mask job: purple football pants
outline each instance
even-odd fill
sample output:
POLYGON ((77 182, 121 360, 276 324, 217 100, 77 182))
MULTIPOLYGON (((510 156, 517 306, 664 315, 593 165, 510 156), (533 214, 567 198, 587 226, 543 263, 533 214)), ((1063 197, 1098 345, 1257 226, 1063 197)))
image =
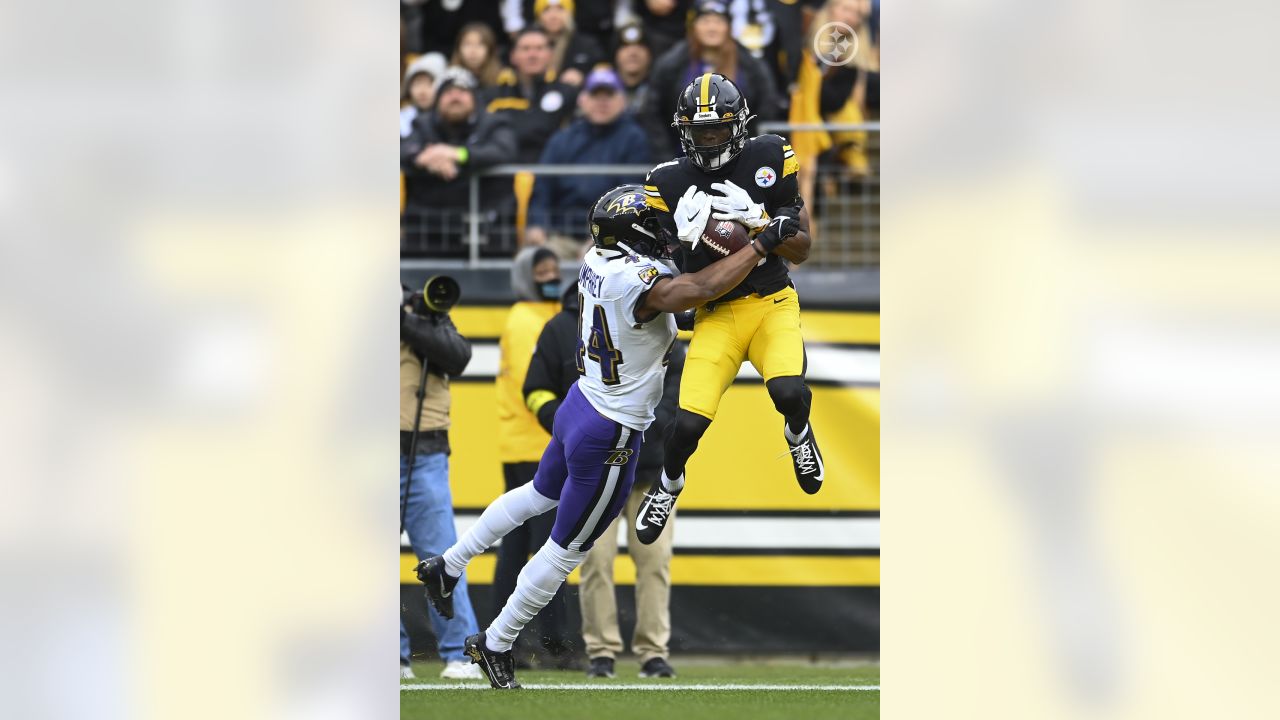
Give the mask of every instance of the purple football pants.
POLYGON ((559 500, 551 538, 564 549, 586 552, 620 513, 633 485, 643 433, 624 426, 601 415, 582 394, 575 382, 556 413, 551 440, 542 457, 532 484, 543 497, 559 500))

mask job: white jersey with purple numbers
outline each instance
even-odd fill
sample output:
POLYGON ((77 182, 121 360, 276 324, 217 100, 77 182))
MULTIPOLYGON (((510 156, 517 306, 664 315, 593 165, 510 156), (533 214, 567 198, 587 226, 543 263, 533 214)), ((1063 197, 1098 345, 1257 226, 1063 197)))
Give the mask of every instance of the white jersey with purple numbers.
POLYGON ((671 271, 653 259, 612 249, 591 249, 583 262, 578 282, 580 304, 577 348, 578 388, 600 415, 642 432, 654 421, 654 411, 661 398, 666 367, 676 334, 675 319, 670 313, 662 313, 647 323, 638 323, 634 313, 640 299, 661 277, 672 275, 671 271))

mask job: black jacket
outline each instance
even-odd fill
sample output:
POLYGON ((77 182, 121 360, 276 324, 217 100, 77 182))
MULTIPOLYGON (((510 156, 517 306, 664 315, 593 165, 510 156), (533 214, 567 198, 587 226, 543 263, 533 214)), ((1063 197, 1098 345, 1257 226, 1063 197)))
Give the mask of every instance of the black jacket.
MULTIPOLYGON (((466 207, 468 202, 468 180, 471 172, 504 162, 510 162, 516 151, 516 134, 503 117, 488 114, 478 109, 468 121, 459 125, 447 125, 441 122, 434 111, 421 114, 414 120, 411 134, 400 141, 401 168, 405 174, 406 204, 410 206, 438 208, 455 208, 466 207), (459 165, 460 173, 452 180, 446 180, 416 165, 413 161, 427 146, 434 143, 444 143, 465 147, 468 152, 467 163, 459 165)), ((485 179, 485 185, 498 179, 509 189, 510 178, 485 179)))
POLYGON ((584 78, 597 63, 605 62, 604 51, 594 38, 581 32, 573 32, 569 38, 568 45, 564 54, 560 72, 570 69, 576 69, 580 71, 584 78))
POLYGON ((409 346, 420 359, 426 358, 427 372, 444 376, 457 376, 462 374, 471 359, 472 351, 470 342, 459 333, 449 316, 435 313, 424 315, 413 314, 402 310, 400 314, 400 339, 409 346))
MULTIPOLYGON (((675 111, 676 103, 684 87, 701 73, 701 63, 690 62, 688 41, 681 41, 656 60, 650 73, 649 106, 653 124, 667 129, 663 137, 668 146, 655 154, 669 156, 682 154, 677 133, 670 125, 675 111)), ((737 76, 731 78, 746 98, 749 106, 756 119, 748 128, 749 134, 757 135, 756 124, 777 119, 782 116, 772 72, 739 43, 737 76)))
MULTIPOLYGON (((538 421, 547 431, 551 432, 556 411, 579 375, 576 366, 578 314, 577 286, 575 282, 562 296, 562 310, 545 325, 538 339, 523 388, 525 398, 539 389, 553 392, 557 398, 546 403, 538 411, 538 421)), ((666 438, 677 409, 681 373, 684 367, 685 351, 684 344, 677 342, 672 352, 665 378, 662 397, 655 411, 655 420, 645 432, 637 472, 640 477, 655 477, 662 467, 666 438)))
POLYGON ((549 139, 573 115, 576 105, 577 88, 555 80, 552 72, 533 81, 528 88, 520 85, 514 71, 508 68, 499 73, 498 84, 483 94, 483 99, 477 98, 477 105, 494 117, 504 118, 514 130, 516 137, 516 147, 505 153, 504 162, 536 163, 549 139))

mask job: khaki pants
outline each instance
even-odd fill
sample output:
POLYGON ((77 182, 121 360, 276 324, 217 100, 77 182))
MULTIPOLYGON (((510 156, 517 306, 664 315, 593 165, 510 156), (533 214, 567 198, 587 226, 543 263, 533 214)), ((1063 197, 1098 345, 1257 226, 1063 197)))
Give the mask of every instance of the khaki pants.
POLYGON ((652 546, 639 543, 631 524, 650 484, 637 482, 628 498, 623 510, 592 548, 581 565, 581 578, 579 588, 584 640, 589 658, 605 657, 614 658, 624 650, 618 624, 613 569, 617 553, 618 522, 625 516, 628 528, 628 552, 636 566, 636 598, 637 620, 631 646, 642 664, 655 657, 667 658, 670 633, 669 595, 674 513, 659 539, 652 546))

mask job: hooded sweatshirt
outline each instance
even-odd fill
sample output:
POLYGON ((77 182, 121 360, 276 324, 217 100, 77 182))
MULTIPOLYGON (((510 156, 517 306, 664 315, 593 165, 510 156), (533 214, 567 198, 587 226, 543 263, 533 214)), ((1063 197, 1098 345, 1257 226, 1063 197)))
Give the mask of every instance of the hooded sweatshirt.
POLYGON ((525 247, 515 258, 512 267, 512 287, 518 301, 511 307, 500 341, 500 362, 498 375, 495 382, 497 398, 499 460, 504 463, 538 462, 551 438, 540 425, 537 418, 524 403, 523 387, 537 340, 544 326, 559 310, 558 291, 551 295, 552 300, 542 300, 543 292, 533 280, 533 266, 543 257, 555 255, 543 247, 525 247))

